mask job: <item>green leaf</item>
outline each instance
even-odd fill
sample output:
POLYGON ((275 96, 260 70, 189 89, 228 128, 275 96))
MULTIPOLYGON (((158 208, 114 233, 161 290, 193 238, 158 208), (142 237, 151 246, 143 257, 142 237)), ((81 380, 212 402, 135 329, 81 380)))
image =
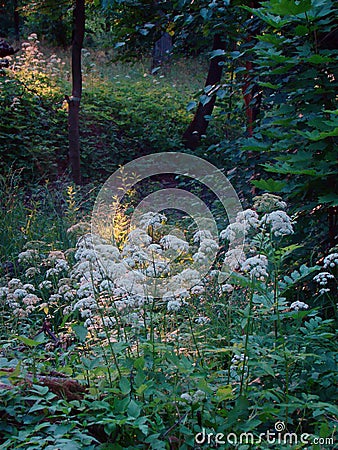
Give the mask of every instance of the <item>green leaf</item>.
POLYGON ((187 111, 190 111, 195 108, 197 104, 196 101, 193 101, 189 102, 186 108, 187 111))
POLYGON ((225 50, 221 49, 217 49, 210 52, 211 59, 216 57, 225 55, 225 50))
POLYGON ((279 16, 298 15, 302 13, 308 12, 311 8, 311 0, 301 0, 297 1, 293 0, 270 0, 269 9, 271 12, 279 16))
POLYGON ((251 181, 252 184, 258 188, 269 192, 280 192, 287 184, 286 182, 273 180, 274 179, 270 178, 267 180, 255 180, 251 181))
POLYGON ((39 345, 41 345, 42 341, 38 340, 34 340, 26 337, 24 336, 17 336, 16 338, 22 342, 26 345, 30 347, 35 347, 39 345))
POLYGON ((131 400, 128 406, 127 411, 128 415, 134 418, 140 417, 139 416, 141 412, 141 407, 133 400, 131 400))
POLYGON ((330 206, 337 207, 338 205, 338 195, 334 193, 330 193, 330 194, 323 195, 318 198, 319 202, 322 203, 329 204, 330 206))
POLYGON ((125 395, 129 393, 130 393, 131 389, 130 382, 128 378, 124 377, 122 377, 119 382, 119 386, 121 390, 121 392, 125 395))
POLYGON ((88 332, 87 328, 81 325, 73 325, 72 328, 74 332, 79 340, 81 342, 85 341, 86 337, 88 333, 88 332))
POLYGON ((218 401, 222 401, 227 400, 235 398, 234 397, 233 389, 231 385, 227 385, 217 389, 216 394, 217 398, 218 396, 218 401))

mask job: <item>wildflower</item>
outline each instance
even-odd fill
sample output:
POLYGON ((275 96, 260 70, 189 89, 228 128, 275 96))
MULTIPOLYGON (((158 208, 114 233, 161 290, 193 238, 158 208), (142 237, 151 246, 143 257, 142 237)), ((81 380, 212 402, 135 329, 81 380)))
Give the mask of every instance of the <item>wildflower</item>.
POLYGON ((226 229, 221 231, 220 236, 221 239, 224 239, 231 242, 235 241, 239 241, 243 239, 245 236, 246 232, 246 228, 244 224, 245 223, 235 222, 228 225, 226 229))
POLYGON ((32 249, 29 249, 29 250, 19 253, 18 258, 18 262, 21 263, 31 263, 36 261, 38 257, 39 256, 37 251, 32 249))
POLYGON ((50 296, 49 301, 49 302, 53 303, 51 302, 57 302, 62 299, 61 295, 57 294, 54 294, 50 296))
POLYGON ((34 285, 28 283, 23 285, 23 289, 27 290, 28 291, 34 292, 35 290, 35 289, 34 285))
POLYGON ((277 237, 285 235, 289 235, 294 233, 290 218, 284 211, 278 210, 264 215, 261 220, 261 225, 269 224, 271 227, 271 232, 277 237))
POLYGON ((26 305, 34 305, 40 301, 41 299, 36 296, 37 295, 31 294, 27 294, 22 300, 22 302, 26 305))
POLYGON ((192 295, 198 295, 202 294, 205 290, 205 287, 201 285, 195 285, 197 286, 193 286, 190 291, 192 295))
POLYGON ((330 289, 328 288, 323 288, 319 290, 319 294, 323 295, 324 294, 330 292, 330 289))
POLYGON ((204 391, 200 390, 198 390, 193 394, 193 398, 192 400, 193 404, 199 403, 199 402, 204 400, 206 396, 204 391))
POLYGON ((67 306, 63 309, 63 315, 67 315, 71 314, 72 310, 72 307, 69 305, 67 306))
POLYGON ((231 363, 235 365, 236 365, 244 361, 245 357, 245 356, 243 353, 239 355, 233 355, 232 360, 231 358, 231 363))
POLYGON ((137 246, 146 245, 148 245, 152 243, 152 238, 142 229, 136 228, 129 233, 127 240, 131 243, 137 246))
POLYGON ((243 224, 244 224, 246 230, 247 232, 250 228, 254 228, 254 229, 258 228, 259 224, 260 224, 259 220, 258 215, 254 210, 250 209, 246 209, 246 210, 239 212, 236 217, 236 222, 243 224))
POLYGON ((206 239, 213 239, 212 233, 208 230, 198 230, 198 231, 194 233, 193 238, 194 243, 199 243, 206 239))
POLYGON ((50 251, 48 255, 48 259, 53 261, 54 260, 65 260, 65 256, 63 252, 61 251, 50 251))
POLYGON ((169 300, 167 304, 167 310, 170 311, 179 311, 181 309, 182 303, 180 300, 169 300))
POLYGON ((29 267, 25 272, 25 276, 28 278, 32 278, 42 272, 41 271, 38 267, 29 267))
POLYGON ((262 281, 267 277, 268 277, 267 266, 268 268, 268 261, 266 256, 262 255, 256 255, 258 256, 251 257, 244 261, 241 267, 242 272, 247 272, 253 279, 253 277, 258 279, 262 281))
POLYGON ((277 210, 284 210, 287 208, 287 204, 283 201, 282 200, 280 196, 273 195, 273 194, 266 193, 262 195, 254 197, 254 209, 259 212, 263 212, 266 213, 277 210))
POLYGON ((186 403, 191 404, 193 403, 193 399, 191 395, 188 393, 183 393, 180 397, 180 398, 185 401, 184 402, 180 402, 180 404, 185 405, 186 403))
POLYGON ((22 288, 23 286, 22 282, 18 279, 14 278, 8 282, 8 287, 10 290, 14 290, 18 288, 22 288))
POLYGON ((238 270, 244 262, 245 260, 245 256, 241 249, 239 248, 235 248, 231 250, 230 250, 225 254, 224 261, 224 265, 229 267, 232 270, 238 270))
POLYGON ((151 244, 150 244, 147 249, 149 251, 152 253, 159 254, 160 256, 163 252, 163 250, 161 246, 157 244, 153 244, 155 243, 151 244))
POLYGON ((192 256, 195 264, 199 265, 207 265, 209 264, 209 260, 206 254, 199 251, 192 256))
POLYGON ((210 322, 210 318, 202 316, 197 317, 194 321, 197 324, 203 325, 208 323, 210 322))
POLYGON ((231 293, 234 289, 234 287, 230 284, 227 283, 221 286, 221 291, 226 293, 231 293))
POLYGON ((328 272, 322 272, 318 274, 312 279, 316 282, 321 286, 325 286, 328 284, 328 280, 330 279, 334 279, 334 276, 328 272))
POLYGON ((331 269, 338 265, 338 253, 332 253, 325 257, 323 264, 325 269, 326 268, 331 268, 331 269))
POLYGON ((21 289, 20 288, 16 289, 13 293, 13 297, 17 299, 19 299, 25 297, 28 293, 25 289, 21 289))
POLYGON ((9 288, 7 287, 0 287, 0 297, 1 299, 5 299, 6 298, 8 293, 9 293, 9 288))
POLYGON ((39 290, 40 289, 42 289, 51 290, 53 286, 51 282, 52 281, 46 280, 42 282, 38 285, 39 290))
POLYGON ((140 225, 141 229, 147 231, 149 227, 151 227, 155 230, 161 227, 161 225, 167 221, 167 219, 165 215, 159 213, 149 212, 144 214, 143 214, 140 220, 140 225))
POLYGON ((204 238, 206 239, 202 240, 200 245, 199 252, 200 252, 207 255, 213 255, 217 253, 219 249, 219 247, 216 241, 212 239, 210 239, 204 238))
POLYGON ((307 310, 309 307, 309 305, 303 302, 297 300, 290 305, 290 309, 298 311, 299 310, 307 310))
POLYGON ((160 243, 166 251, 170 249, 181 253, 187 253, 189 250, 189 246, 188 242, 173 235, 167 234, 169 235, 164 236, 160 241, 160 243))

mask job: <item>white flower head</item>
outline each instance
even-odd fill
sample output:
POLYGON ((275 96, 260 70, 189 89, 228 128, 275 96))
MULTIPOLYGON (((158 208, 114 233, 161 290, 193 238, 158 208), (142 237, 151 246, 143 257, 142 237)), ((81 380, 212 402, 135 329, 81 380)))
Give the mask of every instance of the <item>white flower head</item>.
POLYGON ((331 269, 336 268, 334 267, 338 266, 338 253, 332 253, 330 254, 324 258, 324 268, 331 269))
POLYGON ((229 293, 233 292, 234 288, 231 284, 226 283, 221 286, 221 292, 225 293, 229 293))
POLYGON ((177 237, 178 236, 168 234, 168 235, 164 236, 160 241, 160 243, 166 251, 167 250, 173 250, 180 253, 187 253, 189 250, 189 243, 186 241, 177 237))
POLYGON ((273 235, 277 237, 287 235, 293 234, 294 233, 290 217, 284 211, 278 210, 264 215, 261 220, 261 224, 264 228, 265 225, 270 225, 270 228, 273 235))
POLYGON ((290 309, 298 311, 299 310, 307 310, 309 307, 309 305, 303 302, 297 300, 290 305, 290 309))
POLYGON ((247 231, 251 228, 256 229, 258 228, 260 223, 259 218, 257 212, 251 209, 246 209, 246 210, 239 212, 236 217, 236 222, 243 224, 244 224, 246 231, 247 231))
POLYGON ((147 231, 149 227, 151 227, 155 230, 161 227, 167 220, 166 216, 162 214, 153 212, 149 212, 142 215, 139 222, 140 224, 140 228, 146 231, 147 231))
POLYGON ((167 310, 170 311, 178 311, 180 310, 182 305, 182 301, 180 299, 177 299, 173 300, 169 300, 167 304, 167 310))
POLYGON ((193 238, 194 243, 198 244, 199 243, 201 242, 205 239, 213 239, 212 233, 208 230, 198 230, 198 231, 194 233, 193 238))
POLYGON ((287 204, 283 201, 282 201, 281 197, 268 193, 262 194, 264 195, 254 197, 254 208, 256 211, 266 213, 277 210, 284 210, 287 208, 287 204))
POLYGON ((268 276, 267 267, 268 269, 268 260, 266 256, 264 255, 256 255, 258 256, 251 257, 245 260, 242 264, 241 269, 243 272, 247 272, 252 278, 256 278, 259 280, 264 281, 268 276))
POLYGON ((244 223, 236 222, 234 222, 227 226, 227 228, 221 231, 220 236, 221 239, 224 239, 230 242, 242 241, 246 234, 246 228, 244 223))
POLYGON ((227 250, 229 251, 225 254, 224 261, 224 265, 229 267, 232 270, 238 270, 244 262, 245 260, 245 256, 243 252, 240 248, 233 248, 235 249, 227 250))
POLYGON ((185 403, 191 404, 193 403, 193 399, 191 395, 188 393, 183 393, 180 397, 181 399, 185 401, 186 402, 179 402, 184 405, 187 404, 185 403))
POLYGON ((200 252, 206 255, 214 255, 218 252, 219 248, 219 247, 216 241, 212 239, 210 239, 206 238, 202 240, 200 244, 199 251, 200 252))
POLYGON ((328 280, 330 279, 334 279, 334 277, 331 273, 327 272, 322 272, 318 274, 312 279, 316 282, 321 286, 325 286, 328 284, 328 280))

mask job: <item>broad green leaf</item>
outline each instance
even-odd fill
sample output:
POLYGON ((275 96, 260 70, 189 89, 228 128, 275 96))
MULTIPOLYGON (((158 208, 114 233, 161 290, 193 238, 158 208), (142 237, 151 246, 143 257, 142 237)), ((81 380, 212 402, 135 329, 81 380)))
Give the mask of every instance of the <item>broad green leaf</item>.
POLYGON ((122 393, 126 395, 126 394, 130 393, 131 389, 130 382, 128 378, 124 377, 122 377, 119 382, 119 386, 121 390, 122 393))
POLYGON ((131 400, 129 404, 127 409, 128 415, 134 418, 140 417, 139 416, 141 412, 141 407, 133 400, 131 400))
POLYGON ((73 325, 72 328, 74 332, 79 340, 81 342, 85 341, 86 337, 88 333, 88 332, 87 328, 81 325, 73 325))
POLYGON ((269 180, 255 180, 251 181, 252 184, 258 188, 269 192, 279 192, 285 187, 287 183, 283 181, 278 181, 271 178, 267 179, 269 180))
POLYGON ((35 347, 39 345, 41 345, 42 341, 38 340, 34 340, 26 337, 24 336, 17 336, 16 338, 22 342, 26 345, 30 347, 35 347))
POLYGON ((337 207, 338 205, 338 195, 334 193, 330 193, 325 195, 319 196, 318 201, 321 203, 329 204, 330 206, 337 207))
POLYGON ((216 392, 216 396, 217 396, 219 401, 222 401, 232 399, 234 398, 233 389, 231 385, 226 385, 226 386, 218 388, 216 392))

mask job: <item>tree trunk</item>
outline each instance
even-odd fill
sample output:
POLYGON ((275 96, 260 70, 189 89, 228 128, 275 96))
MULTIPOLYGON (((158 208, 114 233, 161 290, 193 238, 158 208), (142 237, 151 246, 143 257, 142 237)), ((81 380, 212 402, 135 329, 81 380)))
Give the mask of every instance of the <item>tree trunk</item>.
POLYGON ((13 12, 14 26, 15 38, 18 42, 20 39, 20 20, 18 8, 18 0, 14 0, 13 3, 14 10, 13 12))
POLYGON ((80 153, 79 118, 80 104, 82 92, 81 52, 83 43, 85 28, 85 0, 75 0, 75 6, 73 16, 72 56, 72 97, 67 99, 69 108, 68 119, 69 145, 69 159, 71 167, 73 181, 77 184, 81 184, 80 153))
POLYGON ((163 32, 159 40, 155 41, 153 52, 152 65, 151 69, 152 73, 157 69, 163 66, 168 61, 170 57, 170 53, 172 49, 172 38, 168 32, 163 32))
MULTIPOLYGON (((186 146, 191 149, 196 149, 198 146, 202 135, 206 132, 209 122, 204 116, 211 116, 216 100, 216 96, 214 93, 207 104, 199 103, 198 107, 193 120, 183 135, 183 140, 186 146)), ((223 66, 218 63, 223 61, 223 56, 215 56, 210 62, 208 74, 205 86, 213 86, 219 83, 221 79, 223 66)), ((226 50, 226 43, 219 34, 215 34, 213 44, 212 50, 226 50)))

